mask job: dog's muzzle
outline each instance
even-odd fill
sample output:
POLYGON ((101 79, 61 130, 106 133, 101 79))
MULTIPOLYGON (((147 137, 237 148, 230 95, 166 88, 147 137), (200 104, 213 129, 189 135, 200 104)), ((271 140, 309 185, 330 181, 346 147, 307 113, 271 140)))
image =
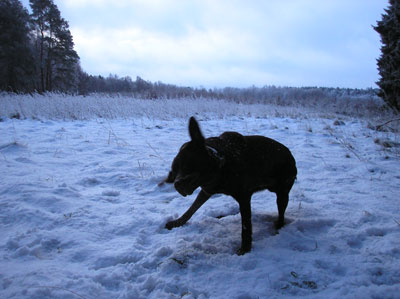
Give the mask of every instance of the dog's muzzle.
POLYGON ((170 171, 167 178, 166 177, 165 183, 174 183, 176 179, 177 175, 178 174, 172 171, 170 171))
POLYGON ((199 179, 199 175, 195 174, 193 175, 189 175, 182 178, 178 176, 175 181, 174 186, 177 191, 183 196, 191 195, 199 186, 198 181, 199 179))

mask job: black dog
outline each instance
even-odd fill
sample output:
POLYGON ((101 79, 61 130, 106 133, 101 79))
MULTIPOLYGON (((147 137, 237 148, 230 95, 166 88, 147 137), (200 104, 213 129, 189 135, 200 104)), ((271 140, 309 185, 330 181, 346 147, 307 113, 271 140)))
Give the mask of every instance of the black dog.
POLYGON ((177 191, 183 196, 191 195, 199 186, 201 190, 191 207, 178 219, 167 223, 165 228, 170 229, 184 225, 199 208, 214 194, 221 193, 232 196, 239 204, 242 221, 242 242, 237 254, 241 255, 251 250, 252 236, 251 207, 250 202, 252 193, 266 189, 276 194, 279 217, 275 224, 277 230, 284 225, 284 214, 288 203, 289 193, 296 178, 297 172, 295 160, 288 148, 274 140, 261 136, 244 136, 235 132, 226 132, 218 137, 204 138, 195 119, 191 117, 189 123, 189 130, 191 141, 184 144, 173 161, 171 170, 165 182, 174 184, 177 191))

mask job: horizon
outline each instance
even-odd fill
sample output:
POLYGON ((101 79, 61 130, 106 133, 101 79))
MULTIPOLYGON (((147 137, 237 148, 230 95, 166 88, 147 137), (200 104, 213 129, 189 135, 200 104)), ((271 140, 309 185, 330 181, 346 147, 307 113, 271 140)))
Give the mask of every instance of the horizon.
MULTIPOLYGON (((105 0, 54 0, 63 18, 68 21, 83 71, 91 75, 107 77, 112 74, 122 78, 128 76, 132 78, 140 77, 147 81, 199 88, 242 88, 271 86, 284 87, 316 87, 360 89, 377 88, 378 74, 376 60, 380 55, 380 37, 373 29, 387 5, 388 1, 362 0, 353 1, 335 0, 322 2, 315 0, 268 1, 252 1, 245 3, 238 1, 199 1, 155 0, 151 1, 105 0)), ((29 0, 22 0, 23 5, 29 9, 29 0)))

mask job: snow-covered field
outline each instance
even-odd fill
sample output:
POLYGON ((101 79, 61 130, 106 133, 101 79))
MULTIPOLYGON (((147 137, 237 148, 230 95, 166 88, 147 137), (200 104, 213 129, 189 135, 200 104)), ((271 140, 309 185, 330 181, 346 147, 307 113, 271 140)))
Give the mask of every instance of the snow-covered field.
POLYGON ((0 101, 0 243, 0 298, 276 298, 295 297, 318 298, 400 298, 400 160, 399 133, 388 130, 378 131, 372 127, 379 121, 326 113, 305 115, 300 109, 253 105, 230 104, 219 101, 181 101, 157 103, 133 100, 108 108, 104 99, 96 106, 87 99, 87 106, 75 100, 46 98, 35 101, 2 97, 0 101), (275 195, 266 191, 255 194, 252 201, 253 221, 253 250, 242 257, 234 253, 240 245, 240 217, 237 203, 231 198, 221 195, 210 199, 185 226, 168 231, 163 227, 167 221, 181 215, 190 205, 196 194, 183 199, 170 185, 157 186, 167 174, 171 163, 181 144, 188 140, 187 117, 195 112, 206 137, 218 135, 227 130, 250 134, 260 134, 276 139, 289 147, 297 161, 298 179, 293 187, 287 213, 287 225, 277 234, 273 226, 277 213, 275 195))

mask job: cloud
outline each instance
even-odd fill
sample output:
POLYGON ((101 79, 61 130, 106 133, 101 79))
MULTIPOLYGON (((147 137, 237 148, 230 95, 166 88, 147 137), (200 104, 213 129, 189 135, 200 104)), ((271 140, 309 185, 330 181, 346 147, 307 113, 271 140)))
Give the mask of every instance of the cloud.
POLYGON ((273 84, 280 85, 313 85, 367 87, 372 86, 377 78, 375 60, 379 55, 379 38, 370 27, 379 17, 384 5, 373 0, 353 1, 337 0, 321 1, 317 0, 257 1, 198 0, 186 1, 164 0, 64 0, 56 1, 69 20, 76 45, 84 69, 90 73, 106 75, 110 72, 134 77, 138 75, 150 80, 182 84, 217 86, 231 85, 238 86, 273 84))
MULTIPOLYGON (((191 28, 185 36, 174 36, 162 33, 145 31, 138 28, 112 29, 102 30, 84 30, 77 28, 71 28, 77 48, 83 62, 95 64, 100 61, 109 65, 115 65, 111 71, 117 71, 121 68, 133 73, 139 69, 145 70, 147 66, 151 65, 153 69, 160 69, 169 70, 169 74, 175 71, 183 72, 187 70, 191 78, 196 69, 201 73, 201 69, 207 70, 219 65, 226 65, 230 67, 237 63, 245 64, 260 55, 251 45, 245 36, 239 36, 234 39, 228 38, 224 31, 213 30, 203 31, 191 28)), ((168 80, 167 72, 163 71, 163 77, 159 80, 168 80)), ((104 73, 100 64, 97 72, 104 73)))
POLYGON ((116 6, 123 6, 127 5, 132 4, 135 2, 139 2, 141 1, 121 0, 111 0, 113 1, 107 0, 63 0, 66 6, 73 8, 78 8, 90 6, 92 7, 95 6, 109 6, 107 5, 116 6))

